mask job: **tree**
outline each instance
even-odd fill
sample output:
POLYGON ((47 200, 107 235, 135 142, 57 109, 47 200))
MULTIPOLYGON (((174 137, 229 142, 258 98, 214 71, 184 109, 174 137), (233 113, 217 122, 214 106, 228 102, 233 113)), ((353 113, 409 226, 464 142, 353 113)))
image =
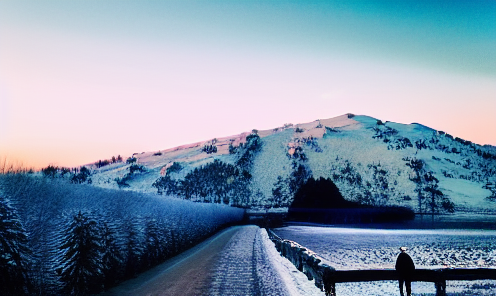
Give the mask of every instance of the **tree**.
POLYGON ((290 176, 289 183, 289 191, 291 195, 296 193, 296 192, 312 175, 311 171, 307 170, 305 166, 301 164, 297 164, 297 162, 293 161, 292 165, 293 171, 290 176))
POLYGON ((291 208, 314 208, 319 209, 357 207, 358 203, 345 200, 337 187, 330 178, 320 178, 316 180, 311 176, 296 192, 294 198, 291 208))
POLYGON ((96 220, 88 217, 80 211, 73 218, 66 230, 63 244, 60 248, 63 253, 61 276, 61 280, 64 284, 63 289, 64 293, 72 295, 82 295, 101 292, 102 288, 102 265, 101 261, 102 255, 102 247, 100 243, 99 228, 96 220))
POLYGON ((158 221, 150 217, 146 220, 145 227, 145 251, 143 257, 143 263, 144 267, 151 267, 161 262, 165 259, 166 255, 165 242, 165 236, 163 232, 163 228, 160 227, 158 221))
POLYGON ((57 173, 58 173, 59 168, 52 165, 50 165, 45 168, 43 168, 41 169, 43 176, 53 178, 55 178, 57 173))
POLYGON ((274 207, 284 207, 289 206, 290 194, 289 189, 287 183, 289 183, 280 176, 278 176, 277 180, 274 184, 274 188, 272 190, 272 195, 273 203, 274 207))
POLYGON ((74 173, 71 179, 71 181, 72 183, 81 184, 86 182, 90 184, 91 184, 91 178, 89 178, 91 174, 91 172, 84 166, 82 166, 79 171, 79 173, 74 173))
POLYGON ((421 159, 413 159, 409 160, 411 161, 405 164, 410 167, 414 170, 415 174, 414 178, 410 178, 416 185, 416 187, 414 191, 417 193, 417 197, 419 212, 422 213, 422 206, 424 197, 423 197, 422 193, 423 189, 422 184, 422 177, 421 177, 424 171, 424 163, 421 159))
POLYGON ((454 205, 443 193, 438 186, 439 180, 432 175, 432 172, 429 172, 424 175, 424 178, 426 185, 423 189, 428 196, 429 200, 428 205, 432 214, 439 213, 440 209, 450 212, 454 212, 454 205))
POLYGON ((125 252, 124 267, 124 276, 127 278, 132 278, 136 276, 141 270, 141 263, 143 252, 142 241, 140 238, 141 229, 140 220, 142 220, 138 217, 129 217, 125 223, 124 227, 125 235, 125 247, 124 254, 125 252))
POLYGON ((16 213, 14 208, 10 206, 7 200, 0 196, 0 286, 2 290, 2 294, 9 295, 18 295, 27 294, 30 288, 30 284, 27 273, 28 258, 31 253, 27 247, 27 238, 26 233, 16 213))
POLYGON ((104 285, 105 289, 113 286, 117 283, 121 276, 121 272, 120 271, 123 264, 123 260, 115 238, 115 225, 104 222, 102 232, 102 247, 103 251, 102 262, 102 271, 104 279, 104 285))

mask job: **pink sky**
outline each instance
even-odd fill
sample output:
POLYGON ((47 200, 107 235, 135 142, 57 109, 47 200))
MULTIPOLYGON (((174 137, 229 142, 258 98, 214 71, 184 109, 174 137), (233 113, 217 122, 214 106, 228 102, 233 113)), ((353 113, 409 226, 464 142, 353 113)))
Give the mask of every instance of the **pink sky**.
POLYGON ((427 66, 381 56, 375 57, 333 50, 326 54, 311 54, 298 50, 279 50, 269 47, 265 49, 212 43, 192 45, 164 40, 154 41, 94 34, 17 22, 9 27, 0 22, 0 156, 39 168, 51 164, 62 166, 76 166, 117 155, 129 156, 135 152, 162 150, 180 145, 239 133, 253 129, 270 129, 288 123, 300 123, 352 113, 372 116, 382 120, 404 123, 417 122, 479 144, 496 145, 496 82, 494 76, 427 66))

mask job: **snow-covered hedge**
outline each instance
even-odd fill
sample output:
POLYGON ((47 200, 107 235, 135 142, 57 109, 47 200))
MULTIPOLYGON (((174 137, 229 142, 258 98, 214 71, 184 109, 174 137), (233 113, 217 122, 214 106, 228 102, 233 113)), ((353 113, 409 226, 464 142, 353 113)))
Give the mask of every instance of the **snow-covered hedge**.
POLYGON ((0 175, 0 269, 2 273, 0 285, 7 288, 10 294, 77 294, 96 293, 159 263, 204 239, 224 225, 241 221, 244 210, 222 205, 199 203, 129 191, 103 189, 85 185, 69 184, 63 181, 20 174, 0 175))

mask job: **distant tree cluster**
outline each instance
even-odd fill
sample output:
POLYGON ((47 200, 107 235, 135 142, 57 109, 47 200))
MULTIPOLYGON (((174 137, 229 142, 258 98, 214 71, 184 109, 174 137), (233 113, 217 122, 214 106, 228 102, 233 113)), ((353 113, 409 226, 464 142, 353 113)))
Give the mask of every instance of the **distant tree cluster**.
POLYGON ((244 144, 240 143, 240 144, 236 149, 235 153, 239 155, 237 162, 236 160, 236 165, 242 170, 249 170, 253 163, 254 158, 258 152, 260 152, 262 148, 262 142, 260 138, 257 133, 252 133, 246 137, 246 141, 244 144))
POLYGON ((201 150, 201 151, 206 153, 209 154, 213 153, 217 153, 217 146, 213 145, 204 145, 201 150))
POLYGON ((294 208, 316 208, 320 209, 329 208, 339 208, 356 207, 359 205, 353 202, 347 201, 342 195, 337 187, 332 181, 331 179, 322 178, 322 177, 316 180, 311 176, 296 192, 291 207, 294 208))
POLYGON ((411 219, 415 216, 412 210, 404 207, 393 207, 389 206, 377 207, 367 206, 359 203, 346 200, 331 179, 322 177, 318 179, 310 178, 299 188, 295 194, 294 200, 288 210, 288 218, 292 220, 308 222, 331 223, 362 223, 375 222, 394 221, 411 219))
POLYGON ((159 194, 174 195, 185 199, 202 202, 230 204, 234 206, 240 206, 247 203, 250 193, 248 186, 252 176, 247 172, 234 165, 228 164, 216 159, 211 163, 205 165, 195 169, 188 173, 183 180, 175 180, 171 178, 169 174, 156 180, 153 185, 157 189, 159 194))
POLYGON ((182 170, 183 166, 178 162, 174 162, 166 171, 166 175, 168 175, 172 173, 176 173, 182 170))
POLYGON ((439 181, 433 174, 433 172, 426 171, 424 161, 419 159, 414 158, 409 160, 406 164, 408 166, 414 171, 415 175, 410 178, 416 185, 415 191, 417 194, 418 207, 419 213, 428 213, 434 214, 442 211, 451 212, 455 212, 454 203, 446 196, 443 193, 438 186, 439 181))
POLYGON ((388 150, 400 150, 414 147, 409 138, 399 136, 399 134, 397 130, 385 125, 382 121, 378 120, 377 126, 373 128, 375 135, 371 138, 378 139, 382 139, 384 143, 388 144, 388 150))
POLYGON ((87 182, 89 184, 93 183, 92 182, 91 177, 90 179, 91 173, 85 166, 83 166, 79 169, 79 173, 76 169, 76 171, 72 176, 70 180, 71 180, 71 183, 80 184, 87 182))
POLYGON ((312 177, 312 173, 304 165, 294 161, 292 163, 292 171, 288 178, 284 178, 278 175, 277 181, 273 184, 271 204, 275 207, 288 207, 291 203, 297 190, 310 178, 312 177))
POLYGON ((92 182, 91 177, 91 171, 87 167, 83 166, 79 168, 70 168, 62 167, 60 168, 56 166, 50 165, 45 168, 41 168, 41 172, 44 177, 53 179, 57 178, 62 179, 66 179, 66 176, 68 176, 71 183, 80 184, 86 183, 91 184, 92 182))
POLYGON ((83 295, 96 294, 153 266, 197 243, 225 224, 239 221, 243 214, 243 210, 217 205, 201 205, 175 199, 158 199, 152 196, 135 192, 102 189, 90 186, 78 186, 62 181, 21 174, 0 175, 1 190, 0 197, 0 295, 83 295))
POLYGON ((391 197, 396 195, 395 188, 396 183, 391 184, 389 183, 390 175, 389 171, 381 166, 380 162, 367 165, 366 178, 364 178, 348 160, 345 160, 343 165, 339 167, 333 166, 331 172, 332 180, 337 183, 344 183, 358 190, 353 194, 354 200, 364 205, 375 206, 382 206, 387 204, 391 201, 391 197))
POLYGON ((146 172, 146 168, 143 165, 133 164, 127 168, 130 171, 121 178, 116 178, 115 180, 119 188, 131 187, 128 183, 128 181, 132 180, 134 175, 141 173, 146 172))
POLYGON ((288 152, 286 152, 286 157, 287 155, 288 159, 293 160, 307 161, 308 159, 302 147, 300 146, 292 147, 288 146, 287 148, 288 152), (292 153, 289 153, 290 150, 292 150, 292 153))
POLYGON ((299 143, 304 144, 304 145, 318 153, 322 153, 324 151, 319 147, 318 140, 318 139, 312 136, 308 136, 310 137, 304 137, 300 139, 298 139, 298 138, 294 140, 295 143, 299 143))
POLYGON ((137 162, 137 158, 133 156, 131 157, 130 157, 126 160, 126 164, 132 164, 137 162))
POLYGON ((116 163, 124 161, 120 155, 116 156, 118 157, 112 156, 111 159, 100 160, 94 163, 97 168, 100 168, 107 165, 116 163))

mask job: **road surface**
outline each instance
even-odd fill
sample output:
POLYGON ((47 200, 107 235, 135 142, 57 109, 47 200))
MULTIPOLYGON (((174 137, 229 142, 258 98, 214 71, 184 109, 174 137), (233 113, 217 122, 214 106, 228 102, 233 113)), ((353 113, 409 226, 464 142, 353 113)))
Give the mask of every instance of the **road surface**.
POLYGON ((193 248, 140 275, 136 278, 125 282, 118 286, 102 294, 103 295, 163 296, 168 295, 179 295, 183 296, 194 295, 290 295, 283 280, 267 258, 267 251, 261 238, 261 230, 256 226, 238 226, 226 229, 216 235, 193 248))

